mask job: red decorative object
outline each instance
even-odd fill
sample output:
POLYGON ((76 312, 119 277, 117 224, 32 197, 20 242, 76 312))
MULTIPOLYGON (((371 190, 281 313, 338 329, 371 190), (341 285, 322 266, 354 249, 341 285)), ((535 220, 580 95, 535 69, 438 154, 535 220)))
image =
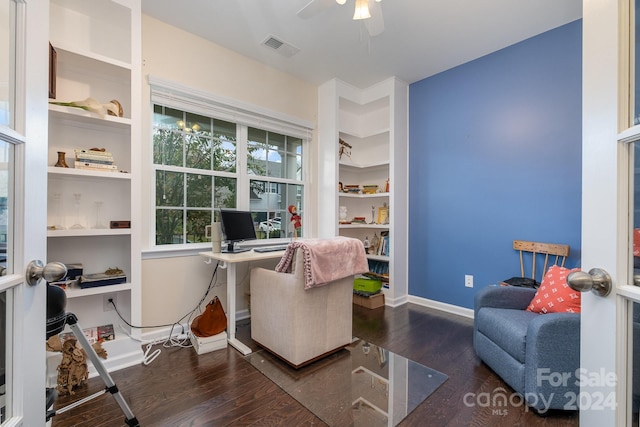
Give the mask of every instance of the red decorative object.
POLYGON ((298 229, 301 228, 301 219, 300 215, 297 214, 297 208, 293 205, 288 206, 288 210, 291 215, 290 223, 293 229, 293 236, 294 238, 298 237, 298 229))

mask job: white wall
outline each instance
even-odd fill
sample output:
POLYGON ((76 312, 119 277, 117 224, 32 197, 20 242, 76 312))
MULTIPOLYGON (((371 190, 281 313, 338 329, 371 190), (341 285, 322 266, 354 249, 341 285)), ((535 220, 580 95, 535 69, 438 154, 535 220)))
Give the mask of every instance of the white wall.
MULTIPOLYGON (((214 264, 206 265, 203 258, 197 255, 159 258, 150 250, 153 240, 153 231, 149 228, 153 212, 151 205, 153 194, 151 163, 151 122, 150 91, 147 79, 150 75, 202 90, 207 93, 287 114, 313 123, 317 123, 317 87, 181 30, 163 23, 143 14, 142 25, 143 90, 142 94, 143 142, 142 165, 143 246, 144 256, 142 264, 142 325, 164 324, 176 322, 197 304, 211 279, 214 264)), ((248 291, 248 270, 238 272, 237 311, 246 310, 248 301, 244 296, 248 291)), ((215 287, 208 300, 217 294, 226 306, 226 286, 215 287)), ((226 281, 225 271, 220 269, 218 283, 224 285, 226 281)), ((316 167, 314 162, 309 162, 310 177, 315 176, 316 167)), ((307 200, 316 200, 314 185, 307 200)), ((276 265, 270 261, 265 266, 276 265)), ((309 154, 315 152, 312 147, 309 154)))

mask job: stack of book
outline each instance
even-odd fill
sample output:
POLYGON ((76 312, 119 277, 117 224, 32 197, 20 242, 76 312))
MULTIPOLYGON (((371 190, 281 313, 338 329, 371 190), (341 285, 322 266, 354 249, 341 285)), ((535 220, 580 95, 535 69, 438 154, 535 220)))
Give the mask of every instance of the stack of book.
POLYGON ((114 163, 113 155, 110 152, 94 150, 80 149, 75 149, 75 159, 74 168, 79 169, 107 172, 117 172, 118 168, 114 163))
MULTIPOLYGON (((83 332, 90 344, 93 344, 97 342, 110 341, 115 339, 114 327, 112 323, 105 325, 87 328, 83 329, 83 332)), ((60 339, 63 342, 71 338, 75 339, 76 338, 73 332, 64 332, 59 334, 60 339)))
POLYGON ((85 289, 90 288, 110 285, 126 283, 126 275, 123 273, 118 274, 96 273, 90 274, 85 274, 79 277, 79 284, 81 289, 85 289))
POLYGON ((361 189, 360 190, 360 185, 344 185, 344 189, 343 191, 347 193, 352 193, 356 194, 360 193, 361 189))
POLYGON ((189 333, 190 340, 195 351, 199 355, 216 350, 222 349, 227 347, 227 335, 226 330, 218 334, 208 337, 200 337, 196 336, 192 333, 189 333))
POLYGON ((377 193, 378 189, 378 185, 363 185, 363 188, 362 193, 365 194, 373 194, 377 193))

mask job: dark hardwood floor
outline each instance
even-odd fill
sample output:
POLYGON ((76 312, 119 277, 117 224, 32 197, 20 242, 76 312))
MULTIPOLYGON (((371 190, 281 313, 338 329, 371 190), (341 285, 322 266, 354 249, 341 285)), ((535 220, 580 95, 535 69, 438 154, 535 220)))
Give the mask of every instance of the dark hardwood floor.
MULTIPOLYGON (((199 356, 190 348, 164 348, 156 346, 163 349, 161 355, 148 366, 135 366, 112 373, 113 378, 125 399, 142 426, 321 426, 325 424, 250 365, 241 354, 231 347, 199 356)), ((354 335, 449 375, 449 379, 403 421, 400 426, 578 426, 578 412, 551 412, 543 416, 537 415, 513 398, 508 407, 490 406, 474 396, 492 396, 496 393, 504 393, 511 397, 512 390, 475 356, 472 345, 472 320, 412 304, 394 308, 387 307, 371 310, 354 306, 354 335)), ((53 427, 84 426, 124 426, 124 415, 113 398, 107 394, 53 418, 53 427)), ((59 398, 57 405, 62 406, 104 388, 101 378, 92 378, 87 388, 72 397, 59 398)), ((242 320, 238 325, 238 337, 253 348, 257 348, 250 338, 250 323, 242 320)))

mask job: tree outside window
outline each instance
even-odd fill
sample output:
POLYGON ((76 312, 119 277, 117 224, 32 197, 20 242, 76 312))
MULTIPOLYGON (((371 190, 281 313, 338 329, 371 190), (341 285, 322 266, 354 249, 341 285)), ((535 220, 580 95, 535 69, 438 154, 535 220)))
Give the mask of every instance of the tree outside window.
POLYGON ((287 207, 293 203, 301 216, 303 211, 302 154, 302 139, 244 126, 246 133, 241 125, 180 110, 161 105, 154 105, 153 126, 153 165, 155 173, 155 245, 165 245, 207 242, 205 235, 205 226, 217 219, 217 211, 222 208, 236 208, 240 205, 249 207, 254 215, 257 238, 289 237, 287 207), (238 173, 238 146, 246 147, 246 162, 247 177, 238 173), (249 201, 238 201, 238 185, 249 187, 249 201), (240 140, 238 135, 248 134, 247 140, 240 140))

